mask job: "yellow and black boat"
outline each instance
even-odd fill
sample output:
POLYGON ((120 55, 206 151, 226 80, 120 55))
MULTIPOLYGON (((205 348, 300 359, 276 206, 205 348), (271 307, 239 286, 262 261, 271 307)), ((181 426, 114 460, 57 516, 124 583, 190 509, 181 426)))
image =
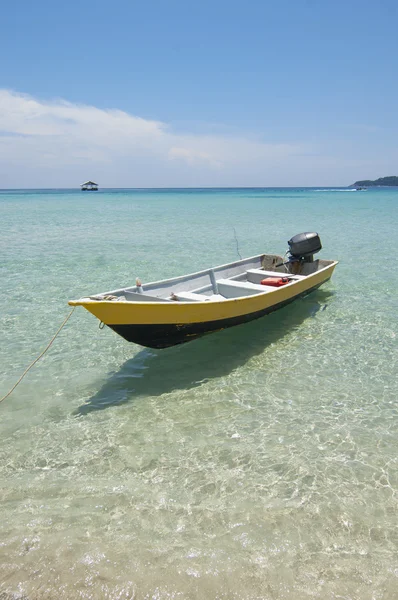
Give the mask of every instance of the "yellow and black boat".
POLYGON ((69 301, 70 306, 83 306, 103 323, 130 342, 153 348, 165 348, 193 340, 201 336, 256 319, 280 308, 317 288, 330 279, 338 261, 315 259, 313 255, 322 248, 318 233, 303 233, 295 236, 288 243, 289 249, 284 257, 274 254, 263 254, 183 276, 142 285, 137 278, 135 286, 124 288, 69 301))

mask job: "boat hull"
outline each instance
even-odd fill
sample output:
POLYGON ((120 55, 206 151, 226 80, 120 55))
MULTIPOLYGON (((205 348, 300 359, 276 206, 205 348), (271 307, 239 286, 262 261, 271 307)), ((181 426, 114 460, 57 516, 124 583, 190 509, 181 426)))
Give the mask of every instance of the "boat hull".
POLYGON ((129 324, 125 325, 121 324, 115 325, 107 324, 113 331, 128 341, 143 346, 158 349, 162 349, 178 345, 192 341, 205 335, 235 326, 240 325, 265 316, 291 303, 298 298, 307 295, 321 286, 326 280, 325 281, 298 295, 266 308, 251 313, 243 314, 233 317, 211 321, 195 323, 172 324, 168 323, 148 324, 129 324))

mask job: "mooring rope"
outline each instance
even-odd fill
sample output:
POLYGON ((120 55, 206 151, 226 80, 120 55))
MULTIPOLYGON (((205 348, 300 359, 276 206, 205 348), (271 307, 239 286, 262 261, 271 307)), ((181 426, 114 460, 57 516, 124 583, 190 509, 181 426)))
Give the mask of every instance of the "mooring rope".
POLYGON ((8 397, 15 389, 23 379, 28 372, 42 357, 47 351, 53 343, 56 338, 72 315, 76 307, 74 307, 65 319, 62 324, 59 328, 46 347, 36 359, 29 365, 21 376, 7 394, 0 399, 0 403, 8 397))

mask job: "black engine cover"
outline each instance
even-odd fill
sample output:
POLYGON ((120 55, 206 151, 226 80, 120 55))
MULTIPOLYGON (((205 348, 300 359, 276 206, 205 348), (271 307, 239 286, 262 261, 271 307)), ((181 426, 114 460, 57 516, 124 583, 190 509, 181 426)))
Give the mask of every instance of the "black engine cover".
POLYGON ((314 254, 318 252, 322 249, 321 241, 319 235, 314 232, 307 232, 305 233, 297 234, 288 241, 289 251, 292 256, 296 258, 304 258, 314 254))

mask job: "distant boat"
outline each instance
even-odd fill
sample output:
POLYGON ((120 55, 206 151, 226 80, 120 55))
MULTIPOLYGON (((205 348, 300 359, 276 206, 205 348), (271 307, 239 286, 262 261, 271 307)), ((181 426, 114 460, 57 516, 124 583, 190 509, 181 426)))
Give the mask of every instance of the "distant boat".
POLYGON ((92 181, 88 181, 81 184, 81 191, 98 191, 98 184, 92 181))
POLYGON ((322 248, 318 233, 302 233, 289 240, 290 256, 286 263, 283 256, 263 254, 187 275, 146 284, 143 289, 140 279, 135 280, 137 285, 69 301, 70 306, 82 306, 97 317, 102 322, 128 341, 152 348, 165 348, 193 340, 203 335, 251 321, 269 313, 316 289, 330 279, 337 262, 332 260, 313 260, 313 255, 322 248))
POLYGON ((358 191, 367 191, 367 188, 365 187, 360 186, 355 188, 357 192, 358 191))

